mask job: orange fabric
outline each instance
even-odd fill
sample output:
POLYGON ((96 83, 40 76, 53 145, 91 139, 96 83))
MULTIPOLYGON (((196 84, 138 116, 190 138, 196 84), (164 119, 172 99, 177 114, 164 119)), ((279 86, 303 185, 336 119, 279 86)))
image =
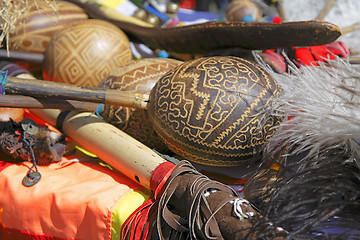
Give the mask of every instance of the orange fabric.
POLYGON ((56 163, 50 165, 45 167, 37 167, 42 176, 41 180, 35 185, 31 187, 26 187, 22 185, 22 180, 28 171, 31 164, 25 161, 23 164, 12 164, 0 171, 0 223, 4 228, 15 229, 38 235, 48 235, 60 238, 69 239, 84 239, 88 240, 95 239, 111 239, 111 230, 112 214, 115 207, 118 202, 129 193, 134 190, 143 190, 143 188, 123 175, 101 166, 95 163, 88 162, 82 163, 74 163, 62 166, 56 163))

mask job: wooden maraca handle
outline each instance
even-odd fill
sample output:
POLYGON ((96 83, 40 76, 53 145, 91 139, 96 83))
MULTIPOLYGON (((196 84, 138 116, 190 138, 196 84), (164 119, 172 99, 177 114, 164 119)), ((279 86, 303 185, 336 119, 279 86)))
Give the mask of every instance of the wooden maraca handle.
POLYGON ((10 60, 15 61, 23 61, 37 63, 43 63, 44 58, 44 54, 40 53, 36 53, 21 51, 8 51, 4 49, 0 49, 0 59, 10 60))
POLYGON ((96 110, 99 105, 98 103, 87 102, 81 101, 61 99, 45 98, 36 98, 27 96, 15 95, 0 95, 0 106, 3 107, 19 108, 42 109, 51 109, 74 110, 84 110, 92 112, 96 110))
POLYGON ((69 84, 54 82, 32 79, 26 79, 13 77, 9 77, 7 83, 2 83, 3 91, 7 94, 31 96, 32 97, 49 97, 70 100, 74 100, 115 105, 140 108, 146 109, 149 98, 147 94, 143 94, 127 92, 123 92, 115 90, 108 90, 100 88, 84 87, 69 84))

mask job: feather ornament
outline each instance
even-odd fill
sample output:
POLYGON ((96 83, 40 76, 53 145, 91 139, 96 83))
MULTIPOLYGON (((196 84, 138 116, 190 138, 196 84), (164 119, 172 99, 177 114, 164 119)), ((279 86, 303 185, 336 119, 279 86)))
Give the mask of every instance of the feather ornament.
POLYGON ((244 187, 243 192, 243 196, 253 204, 265 218, 270 220, 275 226, 279 226, 285 229, 290 233, 286 239, 360 239, 360 168, 356 166, 354 157, 345 153, 342 149, 332 149, 331 151, 323 152, 318 156, 314 158, 309 158, 304 161, 298 161, 298 157, 294 156, 289 156, 287 160, 287 165, 282 165, 279 170, 271 169, 264 169, 251 177, 244 187))
POLYGON ((355 155, 359 155, 359 145, 356 140, 360 138, 360 73, 356 66, 337 57, 333 60, 324 59, 324 62, 318 62, 318 66, 302 66, 298 67, 284 55, 289 65, 287 73, 278 73, 272 70, 270 66, 266 64, 259 55, 255 55, 257 62, 283 87, 283 94, 273 102, 271 109, 272 114, 283 118, 282 124, 274 127, 278 130, 268 141, 265 152, 271 155, 287 146, 292 150, 287 154, 296 154, 307 152, 307 157, 314 157, 322 152, 337 148, 342 148, 355 155))

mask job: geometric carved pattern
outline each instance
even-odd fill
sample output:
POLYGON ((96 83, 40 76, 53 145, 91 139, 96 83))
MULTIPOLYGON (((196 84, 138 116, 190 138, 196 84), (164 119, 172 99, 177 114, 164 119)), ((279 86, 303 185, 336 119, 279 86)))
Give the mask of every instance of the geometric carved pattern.
POLYGON ((260 149, 269 137, 273 135, 276 130, 272 127, 280 123, 280 119, 270 115, 267 109, 272 99, 281 93, 281 88, 270 75, 266 73, 252 62, 236 57, 205 57, 186 62, 170 71, 159 80, 150 93, 149 108, 149 115, 153 121, 155 130, 164 140, 172 151, 188 160, 207 165, 216 166, 238 166, 250 161, 259 155, 260 149))
POLYGON ((51 40, 45 55, 43 74, 46 80, 62 82, 87 87, 98 87, 100 81, 113 69, 131 61, 132 55, 128 38, 119 28, 108 22, 100 20, 91 19, 89 20, 79 21, 72 24, 66 28, 56 33, 51 40))
MULTIPOLYGON (((100 84, 100 87, 108 89, 114 89, 121 91, 134 92, 144 94, 149 94, 152 88, 161 77, 170 70, 182 63, 183 62, 174 59, 154 58, 144 58, 140 60, 135 60, 121 66, 113 70, 104 78, 100 84)), ((168 148, 152 127, 152 122, 148 115, 148 110, 109 105, 105 105, 102 114, 101 114, 104 120, 112 124, 152 149, 153 148, 162 153, 170 152, 168 148)))

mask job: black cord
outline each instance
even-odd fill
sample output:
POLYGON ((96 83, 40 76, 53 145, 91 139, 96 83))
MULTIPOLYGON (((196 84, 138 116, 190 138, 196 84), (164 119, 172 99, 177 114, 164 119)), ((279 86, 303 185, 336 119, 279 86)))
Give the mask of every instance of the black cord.
POLYGON ((21 139, 24 144, 25 144, 28 149, 31 156, 31 158, 33 165, 29 170, 28 174, 27 175, 32 179, 36 178, 31 174, 34 168, 35 168, 35 172, 37 172, 39 173, 36 163, 36 161, 34 153, 32 147, 34 144, 35 143, 31 144, 26 138, 25 135, 29 127, 29 124, 24 130, 22 135, 22 139, 21 139))

